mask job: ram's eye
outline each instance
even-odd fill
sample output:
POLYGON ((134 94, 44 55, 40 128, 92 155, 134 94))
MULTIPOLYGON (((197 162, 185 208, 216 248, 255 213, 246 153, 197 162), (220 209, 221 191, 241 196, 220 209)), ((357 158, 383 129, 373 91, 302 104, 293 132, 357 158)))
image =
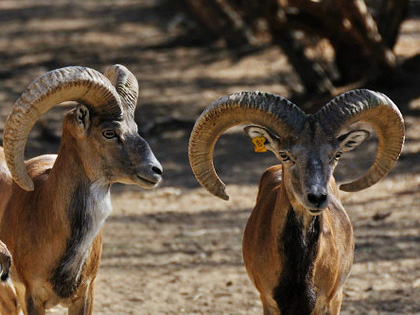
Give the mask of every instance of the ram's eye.
POLYGON ((337 161, 341 158, 342 154, 343 153, 339 151, 335 153, 334 160, 338 160, 337 161))
POLYGON ((279 155, 282 161, 289 161, 290 159, 288 155, 284 152, 279 152, 279 155))
POLYGON ((117 134, 116 134, 115 130, 106 130, 102 132, 102 134, 105 138, 110 139, 115 138, 117 134))

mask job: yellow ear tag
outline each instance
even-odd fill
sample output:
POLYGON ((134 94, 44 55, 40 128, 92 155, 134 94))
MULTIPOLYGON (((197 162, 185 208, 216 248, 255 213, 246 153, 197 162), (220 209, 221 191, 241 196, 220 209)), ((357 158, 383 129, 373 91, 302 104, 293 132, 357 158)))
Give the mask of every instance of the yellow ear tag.
POLYGON ((266 142, 266 138, 264 137, 254 137, 252 140, 252 141, 254 144, 254 148, 255 152, 267 152, 267 148, 266 150, 264 143, 266 142))

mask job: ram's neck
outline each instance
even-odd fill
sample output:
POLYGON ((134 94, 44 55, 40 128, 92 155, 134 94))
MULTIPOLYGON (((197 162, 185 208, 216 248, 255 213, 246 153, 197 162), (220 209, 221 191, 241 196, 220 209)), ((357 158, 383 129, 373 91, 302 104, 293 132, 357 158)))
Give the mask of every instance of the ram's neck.
POLYGON ((68 224, 69 234, 67 241, 65 252, 61 258, 51 280, 55 292, 62 298, 69 297, 77 288, 80 283, 83 265, 88 255, 93 242, 112 210, 110 195, 110 185, 99 182, 92 182, 83 171, 80 160, 75 152, 68 151, 67 148, 62 146, 48 180, 46 184, 49 188, 53 199, 62 210, 68 224))

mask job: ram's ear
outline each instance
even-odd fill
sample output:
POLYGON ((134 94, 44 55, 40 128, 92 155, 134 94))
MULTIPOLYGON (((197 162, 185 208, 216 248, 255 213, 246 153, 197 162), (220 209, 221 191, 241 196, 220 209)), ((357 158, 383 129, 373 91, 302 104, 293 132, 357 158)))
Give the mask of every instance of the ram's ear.
POLYGON ((88 129, 90 125, 90 119, 89 110, 86 106, 82 105, 79 105, 76 109, 76 113, 75 117, 77 125, 81 133, 85 133, 88 129))
POLYGON ((267 150, 271 151, 276 154, 278 153, 280 145, 280 138, 272 133, 266 128, 254 125, 244 127, 244 131, 251 139, 254 145, 255 152, 266 152, 267 150))
POLYGON ((344 152, 347 152, 352 150, 361 144, 370 137, 370 132, 365 130, 354 130, 338 137, 337 140, 338 140, 340 149, 344 152))

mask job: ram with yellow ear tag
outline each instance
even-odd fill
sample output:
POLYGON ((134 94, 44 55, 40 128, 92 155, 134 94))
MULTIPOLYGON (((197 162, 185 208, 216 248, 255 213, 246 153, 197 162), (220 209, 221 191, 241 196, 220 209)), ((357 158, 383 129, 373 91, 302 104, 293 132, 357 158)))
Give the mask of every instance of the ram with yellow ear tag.
POLYGON ((354 130, 342 135, 342 130, 354 123, 361 121, 371 124, 376 130, 379 140, 378 149, 375 161, 368 171, 358 179, 340 186, 342 190, 354 192, 371 187, 390 171, 401 153, 404 140, 404 126, 403 119, 396 105, 385 94, 361 89, 348 92, 335 98, 313 115, 307 114, 290 101, 274 94, 258 92, 245 92, 228 95, 210 104, 196 121, 189 143, 189 157, 192 170, 199 183, 211 193, 225 200, 229 198, 225 191, 225 186, 216 173, 213 163, 213 150, 219 136, 226 130, 235 125, 249 124, 244 130, 252 140, 256 152, 271 151, 281 163, 266 169, 260 180, 257 201, 245 229, 243 241, 243 258, 248 275, 259 292, 265 315, 280 315, 339 314, 343 297, 343 286, 350 272, 353 260, 354 245, 352 225, 339 197, 333 173, 342 155, 364 142, 371 134, 365 130, 354 130))

